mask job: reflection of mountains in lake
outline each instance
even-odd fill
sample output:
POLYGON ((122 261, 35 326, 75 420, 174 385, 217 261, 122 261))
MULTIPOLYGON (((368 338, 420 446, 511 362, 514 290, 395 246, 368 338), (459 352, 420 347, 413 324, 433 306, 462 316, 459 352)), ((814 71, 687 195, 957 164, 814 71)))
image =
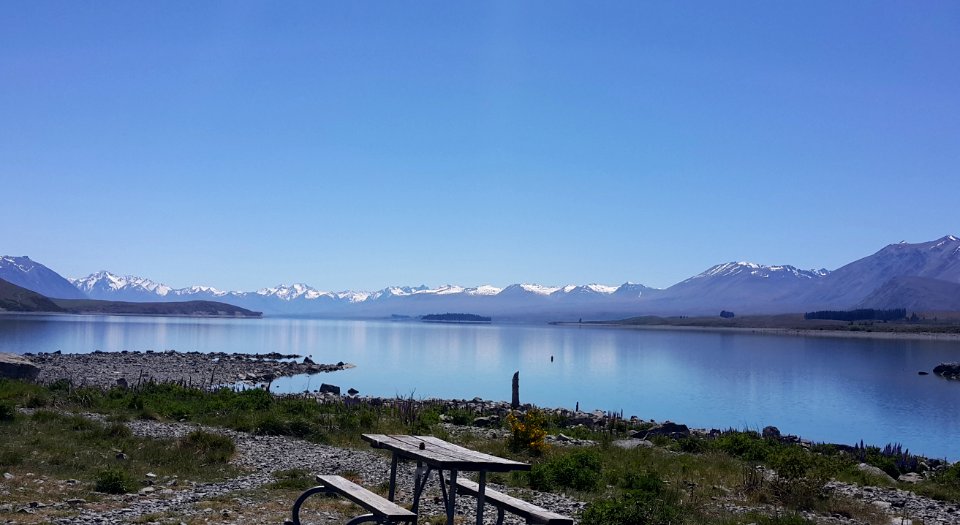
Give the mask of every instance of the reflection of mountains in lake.
POLYGON ((744 262, 723 263, 663 290, 632 283, 617 286, 591 285, 545 286, 534 284, 515 284, 501 288, 492 286, 390 287, 374 292, 325 292, 303 284, 283 285, 251 292, 223 291, 204 286, 175 289, 148 279, 102 272, 69 281, 47 268, 24 257, 0 257, 0 278, 49 296, 77 294, 94 299, 154 302, 205 300, 224 302, 268 314, 337 317, 388 317, 392 314, 418 316, 439 312, 471 312, 500 319, 546 319, 571 318, 610 319, 641 315, 717 315, 722 309, 744 314, 767 314, 860 308, 905 308, 911 311, 960 311, 960 239, 948 236, 929 242, 892 244, 869 256, 834 270, 804 270, 788 265, 766 265, 744 262))
POLYGON ((474 314, 458 313, 446 313, 444 314, 430 314, 422 316, 420 319, 425 322, 456 323, 492 323, 492 318, 474 314))

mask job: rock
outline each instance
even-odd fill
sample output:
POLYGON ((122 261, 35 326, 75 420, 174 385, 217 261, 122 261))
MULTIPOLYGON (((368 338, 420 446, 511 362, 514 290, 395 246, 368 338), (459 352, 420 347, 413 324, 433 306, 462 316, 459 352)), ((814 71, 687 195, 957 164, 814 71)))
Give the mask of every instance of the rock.
POLYGON ((66 500, 66 504, 73 506, 81 505, 86 503, 86 500, 81 498, 73 498, 71 499, 66 500))
POLYGON ((933 373, 945 378, 957 380, 960 379, 960 362, 954 362, 952 363, 942 363, 936 366, 933 370, 933 373))
POLYGON ((496 416, 491 415, 491 416, 478 417, 473 420, 473 426, 486 428, 499 426, 500 418, 496 416))
POLYGON ((903 474, 898 477, 898 481, 915 484, 920 482, 924 480, 924 477, 918 473, 912 472, 910 473, 903 474))
POLYGON ((351 387, 347 392, 349 395, 354 396, 360 393, 359 392, 357 389, 351 387))
POLYGON ((31 381, 35 379, 40 372, 40 368, 31 361, 19 355, 7 353, 0 353, 0 378, 17 379, 31 381))
POLYGON ((687 425, 674 423, 667 421, 648 430, 644 438, 648 440, 652 437, 659 436, 665 436, 675 439, 687 437, 691 434, 687 425))
POLYGON ((774 426, 765 426, 762 431, 762 437, 764 438, 775 439, 780 440, 781 434, 778 428, 774 426))
POLYGON ((622 449, 646 448, 650 448, 654 446, 654 445, 651 441, 639 439, 634 439, 630 439, 616 440, 611 443, 612 445, 622 449))
POLYGON ((341 394, 341 390, 339 386, 332 385, 324 383, 322 383, 319 389, 319 393, 327 393, 334 394, 338 396, 341 394))
POLYGON ((128 459, 128 457, 125 453, 121 452, 119 453, 117 453, 115 457, 116 457, 117 460, 124 460, 128 459))
POLYGON ((15 476, 8 472, 4 472, 3 477, 5 480, 9 480, 14 479, 15 476))
POLYGON ((128 388, 128 381, 123 377, 116 379, 116 385, 121 388, 125 389, 128 388))
POLYGON ((929 375, 929 372, 923 371, 918 371, 918 375, 925 376, 925 375, 929 375))
POLYGON ((895 481, 891 476, 881 469, 877 467, 864 463, 860 463, 857 467, 859 470, 868 474, 880 477, 890 481, 891 483, 895 481))

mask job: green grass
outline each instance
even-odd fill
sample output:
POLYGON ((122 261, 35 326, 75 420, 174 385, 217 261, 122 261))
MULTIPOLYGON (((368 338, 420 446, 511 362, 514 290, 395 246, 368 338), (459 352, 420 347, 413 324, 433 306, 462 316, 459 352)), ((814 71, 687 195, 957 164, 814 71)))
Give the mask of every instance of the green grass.
MULTIPOLYGON (((217 433, 195 432, 179 440, 148 440, 134 437, 124 422, 139 419, 182 420, 257 434, 291 436, 322 443, 368 448, 360 439, 360 433, 422 433, 452 439, 438 423, 445 408, 401 399, 382 404, 355 402, 320 404, 311 399, 274 396, 262 390, 208 392, 174 385, 146 385, 138 389, 107 389, 73 388, 64 383, 44 387, 0 379, 0 468, 80 480, 91 490, 116 493, 142 488, 145 472, 194 480, 217 479, 236 474, 227 462, 235 452, 233 442, 217 433), (65 413, 74 410, 104 413, 106 424, 65 413), (16 407, 41 407, 29 416, 16 412, 16 407), (121 450, 128 459, 115 459, 121 450)), ((584 525, 619 523, 800 525, 807 523, 798 513, 807 510, 853 517, 864 523, 883 523, 881 513, 859 502, 835 498, 823 491, 824 482, 832 478, 866 485, 895 486, 947 501, 960 502, 960 466, 954 466, 936 478, 914 486, 895 483, 858 471, 859 456, 828 446, 802 447, 764 438, 756 432, 727 432, 716 438, 657 439, 657 447, 623 450, 611 444, 628 430, 648 425, 617 421, 604 431, 562 428, 564 434, 595 441, 598 445, 584 448, 550 447, 540 455, 510 447, 506 439, 492 440, 475 436, 458 438, 462 444, 478 450, 531 463, 531 472, 492 475, 490 480, 515 487, 564 492, 588 503, 582 518, 584 525), (753 515, 735 515, 718 509, 722 501, 777 510, 753 515), (776 469, 781 478, 765 480, 757 466, 776 469)), ((293 493, 314 485, 311 473, 297 470, 278 472, 267 488, 282 494, 293 493)), ((859 451, 866 461, 901 468, 912 458, 884 454, 880 448, 866 447, 859 451)), ((464 423, 475 417, 468 409, 446 411, 445 418, 464 423)), ((560 432, 561 417, 552 415, 542 421, 548 432, 560 432)))
POLYGON ((76 479, 104 492, 130 491, 140 488, 147 472, 153 472, 160 476, 176 476, 187 479, 202 480, 224 479, 236 474, 236 469, 226 464, 226 460, 232 452, 233 442, 221 436, 209 438, 199 445, 193 434, 182 440, 161 440, 135 437, 123 423, 102 424, 80 416, 38 409, 31 415, 17 415, 14 419, 0 423, 0 469, 18 472, 29 472, 58 479, 76 479), (205 448, 208 441, 217 445, 205 448), (121 452, 126 459, 116 458, 121 452))

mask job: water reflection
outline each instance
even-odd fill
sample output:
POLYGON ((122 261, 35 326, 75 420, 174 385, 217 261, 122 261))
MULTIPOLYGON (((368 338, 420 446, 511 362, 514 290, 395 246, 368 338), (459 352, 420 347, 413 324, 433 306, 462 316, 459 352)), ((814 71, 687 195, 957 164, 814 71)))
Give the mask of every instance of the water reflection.
POLYGON ((621 330, 594 328, 509 325, 451 325, 408 322, 281 319, 217 319, 0 315, 0 351, 17 353, 47 351, 75 352, 166 349, 255 353, 276 352, 309 355, 318 362, 354 362, 358 368, 328 375, 280 380, 274 386, 289 392, 317 388, 324 381, 372 395, 463 398, 509 399, 512 372, 521 371, 521 400, 544 405, 620 411, 646 419, 671 419, 702 427, 760 427, 770 424, 811 439, 851 443, 861 439, 880 445, 898 440, 914 450, 937 456, 959 457, 955 438, 960 434, 960 417, 954 409, 960 398, 960 384, 917 374, 943 361, 957 361, 960 345, 954 342, 841 339, 770 336, 758 334, 621 330))

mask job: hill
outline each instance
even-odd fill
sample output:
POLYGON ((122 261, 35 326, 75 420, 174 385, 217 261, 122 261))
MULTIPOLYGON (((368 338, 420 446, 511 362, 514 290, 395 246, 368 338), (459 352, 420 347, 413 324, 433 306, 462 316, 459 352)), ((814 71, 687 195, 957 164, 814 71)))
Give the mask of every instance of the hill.
POLYGON ((67 313, 80 314, 107 314, 130 315, 165 316, 196 316, 235 317, 261 317, 261 312, 256 312, 224 303, 209 301, 153 302, 132 302, 106 301, 83 299, 55 299, 54 303, 67 313))
POLYGON ((214 301, 190 301, 157 303, 152 301, 144 303, 79 299, 53 299, 4 280, 0 278, 0 311, 15 312, 94 314, 145 315, 241 317, 260 317, 261 313, 214 301))
POLYGON ((61 312, 64 310, 48 298, 40 294, 4 280, 0 278, 0 311, 19 312, 61 312))

